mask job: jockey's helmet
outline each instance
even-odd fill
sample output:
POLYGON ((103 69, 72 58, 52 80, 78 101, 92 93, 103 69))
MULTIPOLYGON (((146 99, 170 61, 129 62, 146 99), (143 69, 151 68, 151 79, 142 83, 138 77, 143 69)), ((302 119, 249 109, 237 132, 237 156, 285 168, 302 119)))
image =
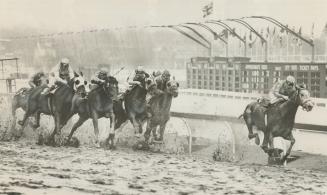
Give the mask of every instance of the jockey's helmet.
POLYGON ((136 70, 136 72, 143 72, 144 70, 143 66, 138 66, 136 70))
POLYGON ((296 84, 295 83, 295 79, 292 75, 288 75, 290 76, 287 76, 286 80, 287 84, 292 85, 296 84))
POLYGON ((158 76, 162 74, 160 70, 155 73, 157 77, 158 76))
POLYGON ((67 58, 62 58, 60 62, 60 63, 65 64, 69 64, 69 59, 67 58))
POLYGON ((102 73, 106 73, 107 74, 109 72, 108 69, 109 68, 103 67, 100 69, 101 74, 102 73))

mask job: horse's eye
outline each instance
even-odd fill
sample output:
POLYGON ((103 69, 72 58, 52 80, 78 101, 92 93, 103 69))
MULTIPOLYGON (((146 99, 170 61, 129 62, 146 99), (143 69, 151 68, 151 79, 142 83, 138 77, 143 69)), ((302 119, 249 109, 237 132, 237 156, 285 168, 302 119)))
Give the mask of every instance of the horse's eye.
POLYGON ((168 83, 167 86, 170 87, 171 85, 171 83, 168 83))
POLYGON ((86 81, 84 81, 84 85, 87 85, 88 82, 86 81))
POLYGON ((75 82, 76 85, 79 85, 80 83, 79 79, 78 81, 77 79, 75 82))

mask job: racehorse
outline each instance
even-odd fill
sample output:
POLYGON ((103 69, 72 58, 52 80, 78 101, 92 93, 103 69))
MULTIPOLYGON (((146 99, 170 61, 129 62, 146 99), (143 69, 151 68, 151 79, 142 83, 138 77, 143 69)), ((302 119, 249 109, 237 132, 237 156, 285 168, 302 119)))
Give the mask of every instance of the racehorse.
POLYGON ((135 136, 138 137, 142 134, 143 130, 142 126, 145 121, 147 117, 147 115, 146 110, 147 112, 146 103, 146 97, 147 93, 148 93, 152 94, 156 92, 156 86, 151 78, 147 78, 138 80, 140 83, 140 85, 135 85, 133 89, 125 95, 125 100, 124 98, 123 104, 125 105, 125 109, 128 120, 129 119, 133 126, 135 131, 135 136))
POLYGON ((292 132, 294 126, 296 113, 299 106, 303 106, 301 107, 308 112, 312 110, 314 103, 310 98, 308 90, 302 87, 297 86, 290 96, 289 100, 278 103, 274 105, 269 106, 267 112, 265 107, 261 104, 257 102, 253 102, 247 105, 245 111, 239 118, 243 117, 246 124, 249 132, 248 136, 250 140, 255 137, 258 139, 258 134, 253 132, 254 125, 259 130, 263 131, 264 135, 264 139, 261 148, 267 153, 271 156, 274 151, 274 147, 273 140, 274 137, 281 137, 291 142, 290 146, 287 150, 281 161, 284 162, 290 154, 292 148, 295 142, 292 132), (268 149, 268 142, 270 147, 268 149))
POLYGON ((172 100, 172 99, 177 97, 178 95, 178 91, 179 83, 174 80, 172 80, 167 82, 166 87, 167 85, 166 89, 163 94, 161 94, 152 98, 149 104, 150 104, 153 115, 150 119, 148 119, 146 130, 145 134, 144 135, 146 144, 147 142, 148 144, 150 136, 152 130, 153 133, 154 139, 156 141, 162 142, 163 141, 163 137, 166 125, 170 118, 170 111, 172 100), (158 125, 160 128, 160 135, 161 136, 157 137, 157 129, 158 125))
MULTIPOLYGON (((34 88, 30 88, 24 87, 20 89, 19 89, 13 97, 11 105, 12 115, 13 119, 11 127, 11 131, 12 130, 15 128, 16 124, 16 119, 17 119, 16 115, 16 111, 19 107, 20 108, 24 111, 26 111, 27 107, 28 98, 31 92, 34 88)), ((36 87, 46 84, 47 80, 43 79, 42 78, 38 86, 36 87)), ((23 128, 24 130, 24 127, 23 128)))
POLYGON ((114 101, 117 100, 118 88, 118 82, 114 76, 108 76, 103 84, 99 84, 97 88, 93 89, 88 95, 87 100, 82 102, 78 105, 76 107, 79 118, 77 122, 73 126, 69 135, 67 139, 68 144, 74 133, 87 119, 91 118, 93 122, 95 137, 96 135, 96 144, 99 144, 99 138, 98 119, 103 117, 110 118, 110 127, 109 136, 106 142, 111 140, 110 148, 114 148, 114 132, 115 122, 114 105, 114 101))
POLYGON ((59 87, 55 90, 54 94, 44 95, 41 94, 43 90, 48 86, 44 85, 33 89, 30 94, 28 100, 27 109, 24 116, 23 120, 18 122, 22 126, 24 125, 28 117, 29 117, 36 112, 36 124, 33 126, 37 128, 41 125, 39 123, 40 121, 40 114, 42 113, 48 115, 53 115, 55 123, 55 127, 49 139, 50 143, 55 143, 54 139, 56 134, 60 134, 62 127, 64 126, 74 113, 71 111, 72 99, 75 93, 84 94, 86 93, 86 86, 84 86, 88 83, 84 80, 83 76, 74 73, 74 77, 69 81, 67 85, 62 83, 57 83, 59 87), (74 87, 77 90, 74 92, 74 87))

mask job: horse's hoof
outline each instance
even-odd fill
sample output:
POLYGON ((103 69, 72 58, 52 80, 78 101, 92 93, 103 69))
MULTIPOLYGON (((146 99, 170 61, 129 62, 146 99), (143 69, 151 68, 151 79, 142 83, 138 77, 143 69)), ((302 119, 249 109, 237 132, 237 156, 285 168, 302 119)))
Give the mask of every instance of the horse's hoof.
POLYGON ((116 150, 118 148, 114 145, 110 145, 109 148, 111 150, 116 150))
POLYGON ((96 148, 101 148, 101 146, 99 142, 96 142, 95 145, 96 148))

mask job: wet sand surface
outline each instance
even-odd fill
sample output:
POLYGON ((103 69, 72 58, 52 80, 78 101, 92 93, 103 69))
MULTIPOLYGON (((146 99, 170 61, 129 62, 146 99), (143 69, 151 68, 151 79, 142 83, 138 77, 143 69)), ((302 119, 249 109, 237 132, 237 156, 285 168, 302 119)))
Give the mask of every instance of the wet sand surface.
MULTIPOLYGON (((133 194, 323 194, 327 193, 327 172, 320 170, 310 170, 313 159, 318 159, 315 163, 325 163, 321 167, 327 166, 325 156, 311 156, 306 160, 298 161, 301 166, 296 165, 297 161, 291 162, 287 168, 283 167, 266 166, 261 164, 217 162, 196 156, 180 155, 134 151, 129 148, 120 148, 114 151, 91 147, 82 146, 77 148, 38 146, 31 142, 21 141, 17 142, 0 142, 0 193, 15 194, 133 194), (307 163, 309 167, 305 171, 303 163, 307 163)), ((306 155, 302 154, 304 160, 306 155)))

